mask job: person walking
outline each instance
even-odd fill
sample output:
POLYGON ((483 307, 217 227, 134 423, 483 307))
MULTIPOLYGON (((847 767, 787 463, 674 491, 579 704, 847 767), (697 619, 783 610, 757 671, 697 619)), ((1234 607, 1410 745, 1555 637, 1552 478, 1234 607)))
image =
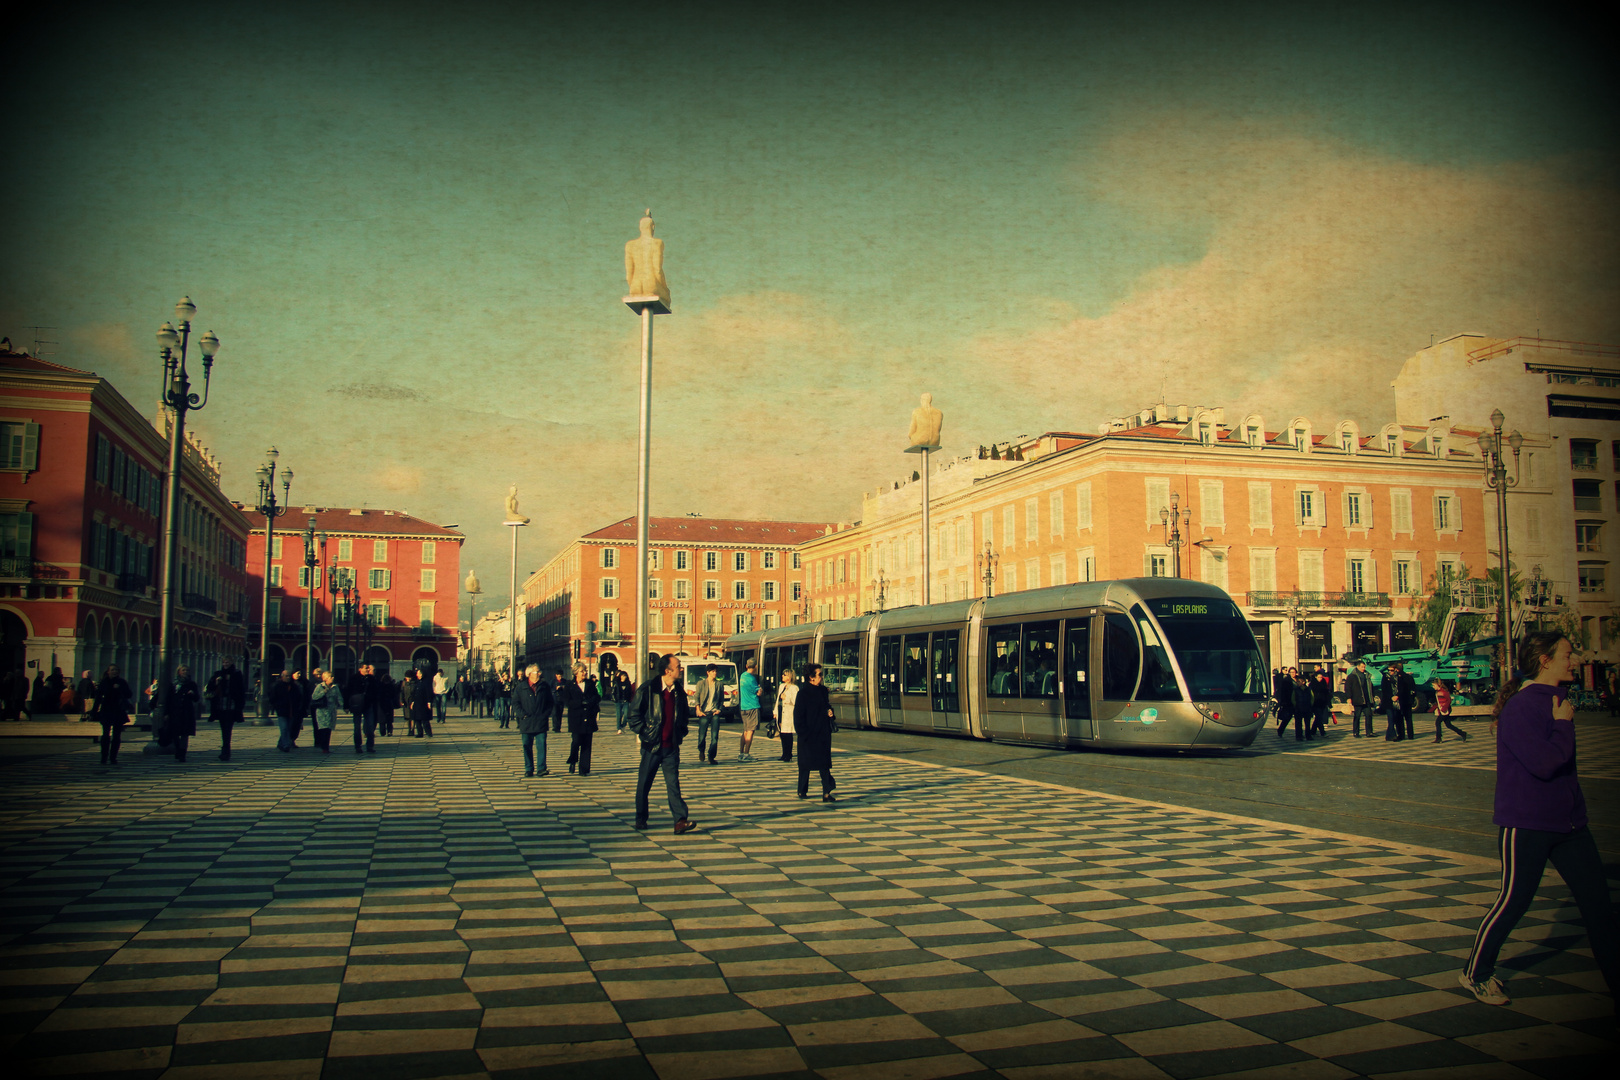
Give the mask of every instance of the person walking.
POLYGON ((1435 742, 1442 742, 1442 725, 1461 737, 1465 741, 1469 738, 1468 733, 1456 727, 1452 720, 1452 710, 1453 696, 1448 684, 1437 678, 1432 681, 1431 686, 1435 694, 1435 742))
MULTIPOLYGON (((718 750, 720 714, 723 697, 723 691, 717 680, 717 664, 707 664, 705 678, 698 683, 695 690, 695 706, 698 717, 699 744, 698 760, 700 764, 715 764, 718 750)), ((740 754, 738 760, 745 760, 740 754)))
POLYGON ((780 686, 774 706, 775 719, 782 744, 781 761, 788 762, 793 761, 793 746, 795 731, 793 711, 798 689, 793 671, 790 666, 781 672, 780 686))
POLYGON ((337 720, 339 704, 342 694, 331 671, 323 671, 320 675, 320 681, 313 687, 311 696, 313 740, 322 753, 329 756, 331 739, 337 720))
POLYGON ((207 695, 211 702, 211 716, 220 726, 221 744, 220 761, 230 761, 232 730, 243 718, 243 712, 247 698, 246 681, 241 671, 236 668, 233 658, 227 656, 221 660, 221 666, 210 678, 207 685, 207 695))
POLYGON ((304 714, 304 694, 293 678, 291 670, 283 670, 277 682, 271 686, 270 704, 276 714, 279 734, 277 749, 284 753, 296 749, 296 739, 299 732, 304 714))
POLYGON ((413 688, 407 714, 407 722, 415 731, 415 737, 433 738, 434 700, 431 681, 422 671, 412 669, 409 682, 413 688))
POLYGON ((391 676, 387 664, 380 667, 373 665, 372 672, 375 687, 372 697, 373 724, 379 735, 392 737, 396 711, 400 704, 399 685, 391 676))
POLYGON ((1311 682, 1313 709, 1313 732, 1325 739, 1327 726, 1331 720, 1332 688, 1330 678, 1326 671, 1318 670, 1311 682))
POLYGON ((748 658, 745 664, 745 669, 739 680, 739 711, 742 728, 739 751, 739 761, 752 762, 751 746, 759 721, 760 704, 759 695, 760 685, 756 670, 756 659, 748 658))
POLYGON ((566 685, 564 702, 568 728, 570 735, 569 772, 583 776, 590 775, 593 736, 598 729, 598 718, 600 706, 600 695, 594 682, 590 679, 588 666, 582 662, 575 662, 572 669, 574 681, 566 685))
POLYGON ((680 835, 696 828, 681 793, 679 774, 679 750, 689 730, 689 707, 686 694, 680 680, 681 664, 674 654, 665 654, 654 666, 655 673, 641 684, 632 703, 628 725, 639 741, 641 752, 636 795, 634 828, 644 831, 649 827, 649 794, 654 778, 661 772, 664 778, 674 833, 680 835))
MULTIPOLYGON (((89 702, 94 697, 95 684, 89 670, 84 670, 75 688, 75 711, 83 714, 88 710, 89 702)), ((20 707, 23 700, 19 698, 16 704, 20 707)), ((24 677, 21 681, 26 685, 26 681, 24 677)))
POLYGON ((1620 940, 1602 858, 1590 830, 1585 801, 1577 775, 1574 706, 1563 685, 1572 680, 1573 643, 1560 631, 1538 631, 1527 634, 1518 646, 1515 677, 1504 683, 1496 699, 1492 726, 1496 736, 1496 777, 1493 819, 1499 830, 1502 883, 1498 898, 1484 916, 1459 982, 1482 1003, 1505 1006, 1511 1001, 1494 969, 1499 951, 1535 897, 1547 862, 1551 861, 1571 893, 1580 912, 1596 962, 1612 995, 1620 995, 1620 940))
POLYGON ((134 691, 120 675, 117 665, 110 665, 106 669, 94 696, 94 717, 102 726, 101 751, 101 764, 117 766, 122 730, 127 725, 134 706, 134 691))
POLYGON ((378 692, 377 682, 371 663, 361 663, 345 688, 345 703, 352 716, 354 749, 356 754, 375 753, 375 744, 377 705, 375 697, 378 692), (362 733, 365 738, 362 747, 362 733))
POLYGON ((1291 668, 1290 673, 1290 709, 1293 720, 1296 741, 1307 741, 1313 739, 1314 729, 1314 696, 1308 676, 1302 676, 1291 668))
POLYGON ((175 760, 180 763, 185 763, 190 738, 196 734, 197 720, 201 705, 201 693, 197 683, 190 677, 189 666, 181 664, 176 669, 170 695, 166 722, 172 743, 175 760))
POLYGON ((411 669, 406 671, 398 684, 397 695, 399 705, 405 716, 408 737, 420 737, 414 719, 415 715, 414 701, 420 690, 416 669, 411 669))
POLYGON ((1280 738, 1285 736, 1289 723, 1293 718, 1293 682, 1287 668, 1277 671, 1273 678, 1273 690, 1278 720, 1277 734, 1280 738))
POLYGON ((553 699, 552 710, 552 729, 554 733, 561 733, 564 716, 564 692, 566 685, 562 671, 554 671, 554 680, 552 688, 553 699))
POLYGON ((1362 724, 1364 719, 1369 738, 1373 733, 1373 722, 1374 692, 1364 659, 1356 661, 1355 668, 1348 675, 1346 681, 1346 694, 1352 709, 1353 737, 1362 738, 1362 724))
POLYGON ((1397 742, 1404 740, 1404 723, 1400 715, 1397 669, 1399 665, 1390 665, 1383 672, 1379 689, 1380 704, 1386 715, 1385 740, 1397 742))
POLYGON ((538 664, 531 664, 527 666, 526 679, 520 680, 513 692, 511 704, 511 717, 503 717, 502 727, 506 727, 508 719, 514 719, 521 738, 526 777, 550 775, 546 765, 547 737, 552 702, 550 684, 541 679, 541 670, 538 664))
POLYGON ((446 700, 449 687, 445 676, 442 670, 434 670, 431 681, 433 697, 434 719, 442 725, 446 719, 446 700))
POLYGON ((1414 739, 1414 715, 1418 701, 1417 686, 1414 677, 1405 668, 1404 664, 1397 664, 1398 674, 1397 690, 1404 727, 1404 737, 1408 740, 1414 739))
POLYGON ((810 770, 819 770, 823 802, 836 802, 832 793, 836 784, 831 772, 831 738, 834 726, 834 717, 829 694, 822 681, 822 666, 813 662, 805 666, 805 683, 798 690, 794 703, 792 721, 799 740, 798 779, 797 793, 800 800, 807 797, 810 770))
POLYGON ((629 708, 634 695, 634 687, 627 672, 621 670, 616 674, 614 702, 616 711, 616 734, 622 734, 625 729, 629 713, 629 708))

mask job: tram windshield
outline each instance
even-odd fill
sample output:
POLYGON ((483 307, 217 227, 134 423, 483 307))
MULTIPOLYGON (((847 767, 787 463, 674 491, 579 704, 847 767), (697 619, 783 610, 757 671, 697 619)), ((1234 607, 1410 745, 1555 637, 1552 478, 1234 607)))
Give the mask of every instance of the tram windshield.
POLYGON ((1229 600, 1204 597, 1152 599, 1148 603, 1174 653, 1193 699, 1219 701, 1264 699, 1268 682, 1251 630, 1239 609, 1229 600))

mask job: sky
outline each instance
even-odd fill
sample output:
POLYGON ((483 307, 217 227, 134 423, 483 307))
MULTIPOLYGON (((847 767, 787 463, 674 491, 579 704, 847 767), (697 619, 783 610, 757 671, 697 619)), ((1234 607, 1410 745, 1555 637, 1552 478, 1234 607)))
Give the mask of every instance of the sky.
POLYGON ((509 570, 501 500, 512 482, 534 524, 522 537, 521 577, 580 534, 635 514, 640 327, 624 305, 623 246, 651 207, 674 303, 655 332, 652 513, 829 521, 857 519, 861 493, 910 474, 904 432, 920 392, 933 393, 948 453, 1049 430, 1083 430, 1157 400, 1378 426, 1394 417, 1389 382, 1412 352, 1459 331, 1620 343, 1616 77, 1600 26, 1549 4, 1276 4, 559 5, 483 3, 179 3, 57 4, 12 24, 0 116, 12 166, 0 178, 9 258, 0 263, 0 332, 58 362, 107 375, 139 407, 158 370, 153 334, 185 293, 222 341, 209 405, 188 421, 223 462, 226 494, 249 502, 265 446, 295 470, 293 503, 397 508, 467 532, 463 565, 497 588, 509 570))

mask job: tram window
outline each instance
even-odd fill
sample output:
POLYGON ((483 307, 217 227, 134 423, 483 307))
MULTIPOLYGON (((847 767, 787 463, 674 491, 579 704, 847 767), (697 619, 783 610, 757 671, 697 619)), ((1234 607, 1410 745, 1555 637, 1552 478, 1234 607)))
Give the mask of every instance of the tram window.
POLYGON ((804 672, 809 662, 809 644, 800 644, 792 647, 792 665, 797 677, 802 680, 804 676, 804 672))
POLYGON ((858 639, 844 639, 836 641, 825 642, 823 646, 824 684, 831 690, 840 690, 848 692, 859 692, 861 685, 858 656, 858 639))
POLYGON ((1137 636, 1129 619, 1122 613, 1110 612, 1105 615, 1103 645, 1103 697, 1108 700, 1127 701, 1133 699, 1138 673, 1139 648, 1137 636))
POLYGON ((906 635, 904 639, 902 691, 908 694, 928 694, 928 668, 927 649, 928 639, 926 634, 919 635, 906 635))
POLYGON ((878 670, 877 674, 881 708, 899 708, 899 691, 898 687, 901 649, 901 639, 897 636, 880 638, 878 654, 878 670))
POLYGON ((1048 698, 1056 696, 1057 682, 1057 653, 1058 625, 1055 621, 1023 624, 1023 698, 1048 698))
POLYGON ((1141 605, 1133 605, 1132 614, 1138 627, 1144 647, 1141 679, 1136 694, 1136 699, 1151 701, 1180 701, 1182 697, 1169 657, 1169 653, 1157 630, 1141 605))
POLYGON ((774 690, 780 677, 781 667, 779 659, 779 650, 775 648, 769 648, 764 651, 763 671, 761 675, 761 683, 774 690))
POLYGON ((1090 618, 1080 618, 1068 620, 1065 641, 1064 677, 1066 684, 1066 715, 1072 719, 1085 719, 1091 716, 1089 685, 1087 679, 1089 664, 1090 618))
POLYGON ((989 627, 989 668, 988 695, 994 697, 1019 697, 1019 671, 1020 625, 1009 625, 989 627))

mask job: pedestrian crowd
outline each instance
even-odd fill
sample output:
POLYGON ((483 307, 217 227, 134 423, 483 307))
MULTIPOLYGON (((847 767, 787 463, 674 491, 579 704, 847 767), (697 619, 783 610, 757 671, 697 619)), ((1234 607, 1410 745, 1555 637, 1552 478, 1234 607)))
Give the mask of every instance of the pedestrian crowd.
MULTIPOLYGON (((1396 662, 1380 670, 1376 684, 1365 660, 1358 659, 1342 683, 1342 692, 1351 712, 1351 733, 1354 738, 1376 737, 1374 715, 1385 716, 1384 740, 1394 742, 1416 739, 1413 717, 1419 706, 1418 683, 1402 663, 1396 662)), ((1297 742, 1326 737, 1328 726, 1339 724, 1332 712, 1335 691, 1328 672, 1320 667, 1313 672, 1302 672, 1297 666, 1272 670, 1272 706, 1278 723, 1277 736, 1284 738, 1291 721, 1297 742)), ((1435 677, 1429 684, 1435 719, 1434 742, 1442 742, 1445 729, 1466 741, 1471 736, 1453 723, 1453 688, 1450 682, 1435 677)))

